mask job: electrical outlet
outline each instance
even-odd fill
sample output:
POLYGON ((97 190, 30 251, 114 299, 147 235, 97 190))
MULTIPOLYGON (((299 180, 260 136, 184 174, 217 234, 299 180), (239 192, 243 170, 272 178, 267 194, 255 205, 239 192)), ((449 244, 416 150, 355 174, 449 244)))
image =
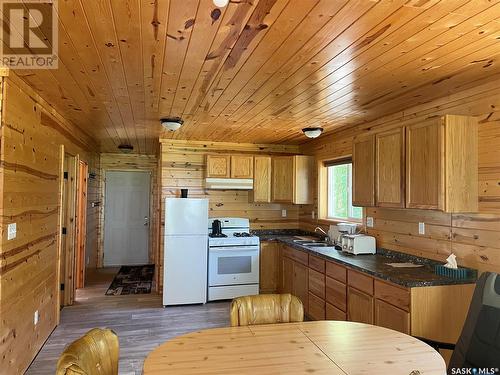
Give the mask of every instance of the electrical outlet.
POLYGON ((12 224, 8 224, 8 230, 7 239, 10 240, 15 239, 17 235, 17 224, 15 223, 10 223, 12 224))
POLYGON ((89 265, 90 263, 90 257, 87 257, 86 265, 89 265))
POLYGON ((37 309, 34 314, 34 325, 37 325, 39 321, 39 312, 37 309))
POLYGON ((425 235, 425 223, 423 222, 419 222, 419 234, 421 235, 425 235))
POLYGON ((374 218, 372 217, 366 217, 366 226, 370 228, 373 228, 374 226, 374 218))
POLYGON ((281 214, 282 217, 287 217, 287 210, 286 209, 282 209, 281 214))
POLYGON ((314 219, 315 219, 315 213, 314 209, 311 213, 311 218, 314 219))

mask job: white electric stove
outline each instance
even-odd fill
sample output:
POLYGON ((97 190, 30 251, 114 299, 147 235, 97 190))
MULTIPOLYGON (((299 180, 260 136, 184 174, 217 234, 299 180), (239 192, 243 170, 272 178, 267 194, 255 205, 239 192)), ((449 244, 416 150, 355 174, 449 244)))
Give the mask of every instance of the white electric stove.
POLYGON ((250 227, 249 220, 244 218, 209 218, 208 279, 208 301, 228 299, 246 295, 254 295, 259 293, 259 254, 260 242, 259 237, 250 234, 250 227), (211 237, 212 225, 213 220, 218 220, 221 222, 222 234, 216 237, 211 237))

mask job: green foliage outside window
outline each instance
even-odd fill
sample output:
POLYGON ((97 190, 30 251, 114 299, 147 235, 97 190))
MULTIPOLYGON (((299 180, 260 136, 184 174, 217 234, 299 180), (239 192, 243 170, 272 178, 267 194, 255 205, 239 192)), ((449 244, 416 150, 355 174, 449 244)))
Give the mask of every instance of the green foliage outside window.
POLYGON ((349 163, 328 167, 328 218, 353 219, 362 219, 362 207, 352 207, 352 164, 349 163))

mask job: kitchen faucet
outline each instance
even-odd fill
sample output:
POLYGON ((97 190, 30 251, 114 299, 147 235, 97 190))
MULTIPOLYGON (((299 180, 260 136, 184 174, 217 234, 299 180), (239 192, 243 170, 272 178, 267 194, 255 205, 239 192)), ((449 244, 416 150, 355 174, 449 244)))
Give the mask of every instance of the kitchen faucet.
POLYGON ((325 235, 325 239, 324 237, 325 242, 330 243, 330 238, 328 234, 320 227, 316 227, 314 231, 316 234, 316 232, 320 232, 325 235))

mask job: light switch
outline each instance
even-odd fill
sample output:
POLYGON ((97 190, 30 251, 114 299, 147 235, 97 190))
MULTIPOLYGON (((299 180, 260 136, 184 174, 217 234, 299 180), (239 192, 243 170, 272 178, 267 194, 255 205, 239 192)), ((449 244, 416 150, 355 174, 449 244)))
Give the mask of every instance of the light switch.
POLYGON ((425 223, 423 222, 419 222, 419 234, 421 235, 425 235, 425 223))
POLYGON ((281 213, 282 217, 287 217, 287 210, 286 209, 282 209, 281 213))
POLYGON ((315 213, 314 209, 311 213, 311 218, 314 219, 315 219, 315 213))
POLYGON ((17 235, 17 224, 15 223, 10 223, 12 224, 8 224, 8 228, 7 239, 10 240, 15 239, 17 235))
POLYGON ((373 217, 366 217, 366 223, 367 227, 372 228, 374 227, 374 221, 373 217))
POLYGON ((34 325, 37 325, 39 321, 39 311, 37 311, 39 310, 35 311, 34 316, 34 325))

